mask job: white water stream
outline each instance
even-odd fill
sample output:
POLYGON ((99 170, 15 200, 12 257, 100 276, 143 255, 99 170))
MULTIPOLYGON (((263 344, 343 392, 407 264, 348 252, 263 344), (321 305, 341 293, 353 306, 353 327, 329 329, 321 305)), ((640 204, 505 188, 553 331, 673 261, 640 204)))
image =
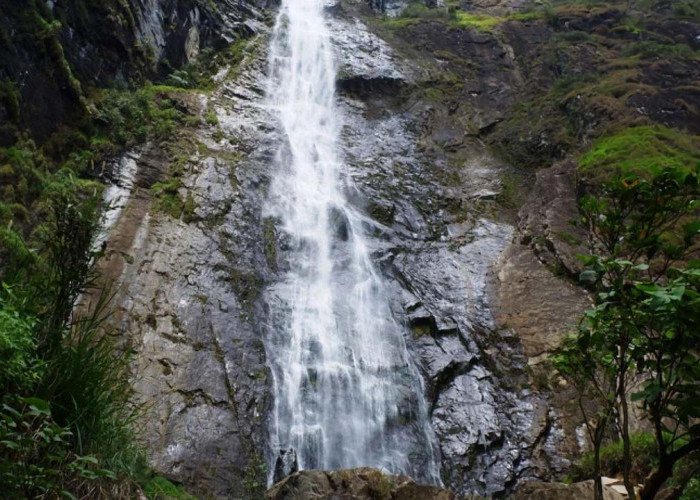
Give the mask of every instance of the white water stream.
POLYGON ((277 157, 279 171, 272 182, 266 214, 278 218, 289 261, 285 280, 276 286, 270 312, 275 326, 265 342, 274 379, 275 403, 272 424, 273 456, 280 449, 295 448, 301 468, 331 469, 364 466, 405 473, 425 482, 440 483, 434 436, 428 420, 419 374, 411 363, 404 340, 402 327, 393 319, 382 276, 374 269, 362 227, 362 216, 343 196, 353 187, 341 161, 339 134, 342 118, 336 102, 335 89, 336 68, 322 0, 283 0, 273 36, 270 56, 269 105, 279 120, 285 136, 277 157))

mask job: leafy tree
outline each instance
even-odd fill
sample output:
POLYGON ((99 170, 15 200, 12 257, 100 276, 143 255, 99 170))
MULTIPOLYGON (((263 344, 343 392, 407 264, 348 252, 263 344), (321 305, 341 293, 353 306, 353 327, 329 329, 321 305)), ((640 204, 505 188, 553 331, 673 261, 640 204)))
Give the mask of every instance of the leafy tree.
POLYGON ((696 349, 700 344, 700 269, 670 271, 669 281, 662 285, 651 283, 637 283, 631 292, 636 296, 632 312, 638 326, 638 347, 635 351, 636 366, 644 381, 641 391, 634 394, 631 399, 641 401, 654 430, 658 449, 659 466, 648 477, 642 490, 642 500, 653 499, 666 480, 673 475, 676 463, 687 455, 700 449, 700 424, 696 423, 700 415, 700 352, 696 349))
POLYGON ((589 313, 582 322, 578 335, 568 337, 553 360, 555 368, 576 390, 578 394, 577 402, 582 414, 588 435, 593 447, 593 472, 595 483, 594 500, 603 500, 601 461, 601 449, 609 424, 616 417, 616 371, 611 357, 606 355, 605 347, 609 341, 605 338, 610 333, 596 327, 597 319, 595 315, 589 313))
MULTIPOLYGON (((699 340, 697 286, 698 271, 692 258, 697 255, 700 226, 698 219, 699 197, 697 175, 676 169, 668 169, 652 179, 628 178, 615 179, 604 184, 599 192, 582 200, 583 221, 588 224, 592 255, 583 259, 588 269, 580 277, 595 291, 596 307, 587 313, 574 340, 565 344, 556 362, 560 372, 569 378, 573 369, 578 377, 590 377, 589 384, 610 407, 603 407, 603 416, 616 415, 623 444, 623 476, 630 498, 635 496, 631 481, 630 422, 628 395, 637 379, 642 382, 642 390, 632 395, 634 400, 640 401, 655 430, 660 465, 645 482, 642 498, 651 499, 673 472, 673 466, 677 461, 698 449, 697 428, 693 424, 700 414, 696 390, 699 372, 696 348, 699 340), (615 381, 613 393, 605 392, 609 384, 601 385, 600 380, 615 381)), ((592 439, 595 448, 600 442, 592 439)))

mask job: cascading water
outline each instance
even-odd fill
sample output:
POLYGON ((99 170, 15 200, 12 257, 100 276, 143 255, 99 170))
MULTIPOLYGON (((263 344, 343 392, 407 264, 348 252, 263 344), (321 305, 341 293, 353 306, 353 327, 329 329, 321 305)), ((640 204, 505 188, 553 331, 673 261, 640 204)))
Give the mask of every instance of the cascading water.
POLYGON ((279 120, 285 138, 277 156, 279 170, 271 186, 267 214, 279 220, 283 243, 286 277, 267 291, 272 321, 265 345, 274 379, 275 401, 272 423, 273 456, 281 449, 293 448, 298 456, 300 468, 332 469, 359 466, 375 466, 391 472, 403 472, 425 482, 440 483, 435 441, 427 416, 420 378, 408 355, 401 328, 393 319, 382 278, 374 269, 362 228, 364 217, 350 205, 343 194, 352 188, 350 179, 343 173, 339 149, 339 112, 335 100, 335 68, 330 37, 323 14, 323 0, 284 0, 276 23, 270 57, 269 106, 279 120))

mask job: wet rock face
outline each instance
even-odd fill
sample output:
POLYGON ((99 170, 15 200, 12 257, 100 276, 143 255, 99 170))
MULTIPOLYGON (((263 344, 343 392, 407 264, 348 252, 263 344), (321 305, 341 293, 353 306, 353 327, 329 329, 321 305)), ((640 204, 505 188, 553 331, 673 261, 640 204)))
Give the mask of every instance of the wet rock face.
POLYGON ((158 209, 149 186, 167 180, 170 172, 169 158, 159 145, 148 145, 128 157, 136 164, 134 187, 110 233, 101 266, 106 276, 116 280, 114 325, 119 336, 134 352, 133 387, 144 404, 143 438, 149 450, 151 462, 158 472, 183 484, 193 493, 209 498, 260 498, 266 482, 267 416, 271 404, 270 381, 259 324, 266 313, 256 300, 263 282, 269 278, 261 214, 274 134, 267 133, 270 118, 260 106, 263 93, 257 85, 264 80, 265 59, 249 56, 235 81, 225 79, 211 95, 185 94, 189 113, 202 119, 202 125, 181 138, 181 146, 190 155, 183 168, 178 198, 190 201, 190 214, 177 219, 158 209), (219 126, 204 125, 203 113, 216 112, 219 126))
POLYGON ((274 473, 273 478, 273 482, 277 483, 288 476, 298 471, 299 467, 296 453, 293 448, 280 450, 275 462, 274 473))
POLYGON ((419 485, 406 476, 396 475, 386 475, 375 469, 365 468, 330 471, 307 470, 295 473, 274 486, 265 495, 266 500, 328 500, 341 498, 348 500, 452 500, 456 498, 454 494, 439 487, 419 485))
MULTIPOLYGON (((411 65, 401 73, 405 90, 399 96, 376 93, 368 95, 342 90, 344 119, 343 140, 346 163, 355 183, 357 203, 363 204, 373 220, 366 223, 377 264, 389 279, 395 315, 406 327, 406 339, 414 361, 423 375, 425 393, 442 460, 443 484, 459 494, 493 495, 504 491, 521 477, 532 473, 531 452, 538 446, 550 446, 558 439, 551 429, 543 399, 517 387, 526 363, 521 348, 510 332, 497 329, 492 308, 493 267, 512 237, 513 227, 488 215, 500 190, 498 178, 503 165, 488 154, 480 144, 467 138, 458 113, 413 98, 412 83, 424 76, 411 65)), ((349 74, 361 75, 367 72, 361 66, 349 74)))
MULTIPOLYGON (((261 30, 264 9, 271 3, 266 0, 220 0, 216 2, 201 0, 105 0, 98 2, 86 0, 70 0, 58 2, 7 0, 0 5, 0 45, 3 55, 0 61, 0 80, 13 82, 21 102, 21 116, 13 118, 18 124, 29 129, 36 140, 43 141, 62 124, 70 124, 84 113, 80 87, 113 85, 117 83, 123 85, 146 78, 163 77, 173 70, 193 61, 206 48, 220 49, 240 38, 261 30), (51 30, 41 24, 50 24, 51 30)), ((4 137, 0 129, 0 144, 11 143, 12 135, 4 137)))

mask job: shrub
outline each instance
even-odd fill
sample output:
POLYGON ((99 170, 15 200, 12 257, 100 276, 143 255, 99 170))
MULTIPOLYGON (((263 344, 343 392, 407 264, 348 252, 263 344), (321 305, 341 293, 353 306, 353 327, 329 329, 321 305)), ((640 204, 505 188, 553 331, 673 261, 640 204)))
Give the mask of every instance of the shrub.
POLYGON ((40 363, 36 355, 36 344, 33 333, 37 321, 34 317, 26 315, 13 303, 17 300, 11 288, 4 284, 0 296, 0 386, 9 391, 24 389, 36 382, 40 375, 40 363))
POLYGON ((0 412, 0 491, 12 498, 37 498, 74 497, 70 492, 80 488, 82 483, 116 478, 113 472, 99 467, 99 461, 93 456, 78 456, 72 452, 69 440, 71 433, 67 428, 59 425, 53 420, 48 402, 37 398, 21 398, 16 407, 5 402, 0 412))
MULTIPOLYGON (((656 452, 656 442, 654 436, 648 433, 642 432, 630 435, 630 441, 632 457, 632 475, 639 484, 658 463, 656 452)), ((623 453, 623 441, 616 441, 601 448, 601 472, 607 476, 615 477, 622 471, 623 453)), ((574 481, 578 481, 592 478, 594 474, 593 453, 588 451, 582 456, 580 461, 572 467, 571 476, 574 481)))
POLYGON ((155 476, 147 482, 144 488, 144 492, 148 499, 153 500, 163 500, 167 499, 182 500, 195 500, 197 498, 185 492, 180 488, 165 478, 159 476, 155 476))
POLYGON ((402 10, 399 16, 401 18, 410 18, 433 19, 443 17, 445 17, 446 12, 442 9, 432 8, 427 7, 424 3, 418 2, 411 2, 402 10))

